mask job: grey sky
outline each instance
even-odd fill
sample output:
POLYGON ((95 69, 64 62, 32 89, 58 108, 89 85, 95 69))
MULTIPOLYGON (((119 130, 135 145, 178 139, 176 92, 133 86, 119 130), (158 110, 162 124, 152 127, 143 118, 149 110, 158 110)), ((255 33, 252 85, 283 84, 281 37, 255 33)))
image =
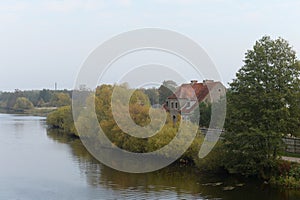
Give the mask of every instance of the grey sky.
POLYGON ((270 35, 274 38, 280 36, 289 41, 299 55, 300 49, 300 0, 287 0, 283 1, 275 0, 258 1, 228 0, 162 0, 144 1, 122 0, 115 1, 93 0, 70 0, 50 1, 44 0, 20 1, 0 1, 0 90, 54 88, 54 82, 58 82, 58 87, 71 89, 80 67, 91 51, 104 41, 117 34, 134 29, 148 27, 164 28, 176 31, 188 36, 197 42, 204 48, 216 65, 225 84, 234 78, 236 72, 241 66, 246 50, 252 48, 255 41, 265 35, 270 35))

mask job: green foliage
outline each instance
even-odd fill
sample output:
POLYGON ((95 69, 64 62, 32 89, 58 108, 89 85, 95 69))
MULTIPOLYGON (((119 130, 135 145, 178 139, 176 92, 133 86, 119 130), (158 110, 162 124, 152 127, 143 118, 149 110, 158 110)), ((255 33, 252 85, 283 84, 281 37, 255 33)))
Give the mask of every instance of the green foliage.
POLYGON ((45 102, 50 102, 51 98, 52 98, 52 94, 53 92, 49 90, 43 89, 43 90, 39 92, 39 99, 43 100, 45 102))
POLYGON ((278 165, 277 174, 273 176, 270 180, 270 183, 274 185, 281 186, 288 188, 300 188, 300 165, 296 163, 291 163, 287 161, 280 161, 278 165))
MULTIPOLYGON (((119 93, 115 94, 120 103, 116 114, 122 119, 122 117, 128 109, 125 100, 122 95, 130 94, 133 91, 124 85, 118 86, 102 85, 97 88, 94 96, 89 96, 86 100, 87 104, 86 108, 81 110, 81 114, 77 121, 77 127, 81 137, 92 137, 95 142, 94 148, 101 144, 101 134, 99 134, 99 125, 105 134, 110 140, 113 148, 117 146, 128 151, 141 153, 148 152, 152 152, 162 148, 173 140, 179 130, 180 123, 180 116, 178 116, 178 120, 175 125, 169 115, 165 124, 160 131, 153 136, 148 138, 140 138, 131 136, 121 130, 112 115, 111 100, 114 89, 118 89, 119 93), (95 120, 90 120, 91 113, 93 112, 92 105, 94 104, 99 124, 93 121, 95 120)), ((131 117, 135 123, 141 126, 147 126, 150 122, 149 114, 150 104, 148 97, 144 94, 142 90, 135 90, 130 98, 129 107, 129 112, 131 117)), ((50 126, 66 130, 63 125, 68 122, 64 119, 72 116, 68 106, 68 110, 59 109, 55 112, 49 115, 47 121, 50 126)), ((183 159, 192 161, 198 153, 203 137, 198 136, 186 153, 182 157, 183 159)), ((161 153, 161 156, 172 157, 178 152, 182 150, 183 143, 187 140, 183 138, 176 141, 172 149, 167 149, 161 153)), ((181 137, 187 137, 199 128, 191 123, 185 123, 183 127, 180 130, 183 133, 181 137)), ((153 109, 152 111, 154 115, 161 110, 159 109, 153 109)), ((156 119, 155 118, 153 122, 154 124, 156 119)))
POLYGON ((288 175, 288 174, 291 169, 291 162, 283 160, 279 160, 277 163, 277 167, 276 172, 275 170, 276 175, 284 176, 288 175))
POLYGON ((22 96, 26 97, 30 102, 33 102, 31 103, 35 106, 39 100, 39 91, 35 90, 31 90, 29 91, 21 91, 22 96))
POLYGON ((280 187, 289 188, 299 188, 300 182, 300 181, 297 180, 293 177, 285 176, 281 176, 276 178, 274 177, 273 176, 270 180, 270 183, 273 185, 282 186, 280 187))
POLYGON ((78 137, 74 124, 71 108, 70 106, 59 107, 56 111, 51 112, 47 117, 47 125, 53 128, 63 130, 66 134, 70 134, 77 135, 78 137))
POLYGON ((275 148, 280 148, 280 144, 281 140, 280 136, 273 136, 277 138, 271 138, 264 133, 257 131, 247 132, 249 133, 244 132, 237 134, 225 134, 226 140, 225 144, 227 148, 226 162, 225 165, 230 173, 239 173, 247 176, 250 175, 259 175, 265 178, 268 176, 272 168, 276 166, 276 162, 277 156, 274 156, 273 151, 269 151, 271 147, 275 151, 279 151, 275 148))
POLYGON ((174 81, 170 80, 166 81, 163 81, 163 84, 159 87, 158 91, 159 95, 159 102, 161 105, 165 103, 166 99, 175 92, 175 88, 176 90, 177 85, 174 81))
POLYGON ((280 155, 281 156, 291 157, 300 158, 300 154, 296 153, 295 153, 284 151, 285 152, 281 152, 280 155))
MULTIPOLYGON (((289 176, 295 177, 294 178, 298 181, 300 181, 300 165, 293 165, 290 171, 289 172, 289 176)), ((300 188, 300 185, 299 186, 300 188)))
MULTIPOLYGON (((116 85, 102 85, 96 88, 95 95, 90 95, 86 100, 86 106, 80 110, 81 114, 76 120, 78 131, 81 134, 80 137, 87 138, 93 138, 91 143, 97 150, 97 146, 102 145, 101 141, 103 140, 99 128, 100 127, 112 143, 109 147, 112 148, 118 147, 129 151, 139 153, 152 152, 165 147, 169 143, 174 140, 174 146, 165 148, 159 155, 173 158, 177 153, 183 151, 183 145, 191 135, 198 130, 198 126, 192 123, 185 122, 179 127, 181 120, 180 116, 177 116, 178 120, 175 124, 168 113, 165 125, 153 136, 148 138, 140 138, 131 136, 120 129, 113 116, 111 102, 112 104, 112 95, 116 95, 119 103, 118 108, 117 117, 122 118, 128 108, 126 104, 125 98, 121 98, 125 95, 133 93, 129 102, 129 110, 130 116, 137 125, 144 126, 149 125, 151 123, 155 123, 156 118, 151 122, 149 116, 150 102, 148 96, 141 90, 135 90, 134 92, 125 85, 118 86, 116 85), (95 107, 98 123, 90 118, 93 112, 93 108, 93 104, 95 107), (113 93, 117 89, 119 93, 113 93), (182 134, 177 135, 178 131, 182 134)), ((60 108, 48 116, 47 121, 50 127, 59 128, 72 133, 73 126, 69 125, 74 123, 71 120, 72 114, 69 106, 60 108)), ((187 163, 199 162, 198 153, 204 138, 204 137, 199 131, 196 137, 190 146, 180 159, 187 163)), ((151 112, 156 116, 161 109, 152 109, 151 112)), ((210 169, 218 161, 214 158, 214 162, 210 161, 210 169)))
POLYGON ((71 99, 69 95, 69 94, 61 92, 57 93, 54 93, 54 94, 51 99, 50 104, 53 106, 57 107, 66 106, 71 104, 71 99))
POLYGON ((4 106, 3 107, 8 109, 12 109, 13 107, 16 103, 17 98, 22 97, 24 96, 22 95, 21 91, 17 90, 14 90, 16 91, 12 93, 10 92, 3 92, 0 96, 0 101, 3 103, 0 103, 4 106))
MULTIPOLYGON (((224 146, 223 146, 222 142, 218 142, 214 148, 205 158, 201 159, 200 159, 196 156, 195 155, 193 156, 195 164, 199 170, 206 172, 210 172, 214 173, 223 172, 224 170, 224 162, 226 162, 226 160, 224 160, 225 156, 224 146)), ((197 149, 198 149, 199 152, 199 146, 197 149)))
POLYGON ((70 105, 71 100, 70 99, 70 91, 65 90, 59 91, 48 90, 44 89, 40 91, 38 90, 22 91, 17 89, 13 92, 2 92, 0 95, 0 107, 7 110, 12 111, 13 111, 15 105, 18 98, 20 97, 24 97, 30 101, 33 105, 35 107, 57 107, 61 106, 70 105))
MULTIPOLYGON (((140 152, 153 151, 167 143, 165 142, 170 140, 167 138, 174 137, 175 130, 171 123, 167 126, 163 127, 162 132, 170 134, 170 137, 165 134, 163 138, 159 133, 155 138, 147 139, 143 139, 130 136, 122 131, 117 124, 114 119, 112 115, 111 104, 111 98, 113 90, 117 87, 119 92, 121 96, 117 97, 117 99, 120 99, 121 103, 118 108, 118 113, 116 113, 121 119, 127 109, 126 102, 122 102, 123 99, 122 96, 130 93, 130 89, 124 86, 118 86, 102 85, 97 88, 95 95, 95 107, 97 116, 101 127, 107 137, 111 140, 114 145, 127 150, 134 152, 140 152), (156 147, 152 146, 151 147, 147 144, 153 144, 154 139, 157 142, 156 147)), ((136 124, 142 126, 148 125, 150 121, 149 114, 150 102, 147 96, 140 90, 135 90, 130 98, 129 107, 129 112, 131 117, 136 124)), ((92 103, 92 99, 89 99, 89 102, 92 103)), ((87 110, 83 112, 91 112, 87 110)), ((88 121, 87 119, 83 119, 84 121, 88 121)), ((96 132, 97 130, 95 127, 94 129, 96 132)), ((89 117, 88 113, 86 116, 89 117)))
POLYGON ((197 120, 199 120, 199 126, 208 128, 210 123, 211 117, 211 111, 212 107, 211 103, 201 102, 199 105, 199 109, 196 109, 191 117, 191 121, 195 123, 196 123, 197 120), (200 115, 200 119, 199 119, 199 115, 200 115))
POLYGON ((226 164, 227 169, 233 173, 241 173, 247 175, 257 175, 268 176, 268 174, 274 166, 280 150, 282 142, 281 137, 285 134, 293 134, 298 128, 300 124, 300 109, 299 104, 300 96, 299 85, 300 65, 296 59, 296 55, 288 43, 281 38, 274 40, 267 36, 257 41, 252 50, 247 51, 244 62, 246 64, 237 72, 236 77, 230 85, 231 87, 227 94, 227 116, 226 127, 227 131, 226 136, 226 142, 228 161, 226 164))
POLYGON ((32 102, 27 99, 28 98, 22 97, 18 97, 20 98, 17 98, 16 102, 13 108, 17 110, 28 110, 33 108, 33 106, 32 102))
POLYGON ((201 102, 199 106, 200 114, 200 119, 199 123, 200 127, 209 127, 209 125, 211 118, 211 104, 209 103, 201 102))
POLYGON ((4 92, 0 94, 0 106, 4 108, 11 109, 13 109, 14 105, 15 105, 18 98, 20 97, 24 97, 30 101, 34 106, 37 104, 39 96, 39 92, 34 90, 30 91, 24 91, 16 90, 13 92, 4 92))
POLYGON ((144 91, 143 91, 148 97, 152 106, 153 105, 159 104, 159 92, 157 88, 150 88, 148 89, 144 89, 144 91))

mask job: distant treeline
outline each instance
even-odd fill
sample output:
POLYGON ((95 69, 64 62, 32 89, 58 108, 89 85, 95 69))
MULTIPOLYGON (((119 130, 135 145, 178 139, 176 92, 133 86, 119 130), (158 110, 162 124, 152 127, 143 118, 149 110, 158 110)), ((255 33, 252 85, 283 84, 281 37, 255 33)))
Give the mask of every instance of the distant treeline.
POLYGON ((59 107, 63 106, 70 105, 71 101, 71 95, 72 91, 68 90, 54 90, 44 89, 42 90, 34 90, 26 91, 16 90, 13 92, 0 92, 0 108, 3 110, 26 110, 31 109, 34 107, 59 107))

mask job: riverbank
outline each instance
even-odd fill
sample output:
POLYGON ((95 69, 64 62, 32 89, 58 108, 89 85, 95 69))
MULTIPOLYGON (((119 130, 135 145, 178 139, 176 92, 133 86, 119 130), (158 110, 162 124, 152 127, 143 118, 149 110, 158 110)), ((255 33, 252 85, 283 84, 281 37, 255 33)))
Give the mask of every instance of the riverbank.
MULTIPOLYGON (((287 157, 282 157, 282 160, 278 160, 276 166, 279 166, 273 169, 272 175, 266 179, 256 176, 250 177, 259 181, 264 182, 264 185, 269 185, 267 186, 283 189, 300 189, 300 164, 292 161, 297 158, 287 157)), ((232 174, 224 169, 223 164, 218 161, 222 156, 222 145, 217 145, 210 154, 203 159, 195 158, 197 157, 193 156, 195 153, 193 150, 189 149, 187 153, 181 158, 174 163, 186 167, 192 170, 197 170, 200 174, 204 173, 213 174, 216 176, 223 176, 234 177, 238 176, 246 178, 248 177, 241 174, 232 174)), ((52 132, 57 132, 59 136, 66 138, 66 140, 75 139, 81 140, 77 135, 67 133, 60 129, 52 129, 54 128, 48 130, 52 132)), ((223 187, 225 191, 229 190, 233 190, 238 187, 240 187, 240 183, 235 185, 223 187)), ((219 186, 223 183, 217 182, 215 183, 208 183, 207 186, 219 186)), ((195 146, 191 149, 195 150, 195 146)), ((107 148, 114 148, 114 146, 110 146, 112 147, 107 148)))
POLYGON ((0 111, 0 113, 7 114, 21 114, 34 116, 38 116, 47 117, 48 115, 49 114, 54 111, 57 110, 57 107, 34 107, 34 108, 26 110, 15 110, 9 109, 11 110, 1 108, 0 111))
MULTIPOLYGON (((216 173, 248 176, 239 172, 229 171, 227 167, 228 163, 232 158, 226 151, 225 145, 224 141, 220 141, 206 157, 202 159, 198 158, 198 153, 204 138, 200 131, 195 140, 190 147, 181 158, 177 160, 177 162, 186 164, 192 169, 196 169, 207 173, 218 174, 216 173)), ((154 137, 141 140, 132 137, 128 137, 115 125, 114 121, 102 120, 101 124, 107 137, 111 140, 113 144, 130 152, 143 153, 155 150, 168 143, 176 134, 177 130, 172 123, 166 123, 165 128, 162 129, 162 132, 154 137)), ((282 161, 277 157, 273 164, 273 167, 264 171, 266 172, 260 172, 250 177, 255 177, 259 180, 263 180, 268 184, 282 188, 300 188, 300 182, 298 182, 300 174, 294 173, 300 165, 291 164, 289 161, 282 161)), ((79 136, 74 126, 71 108, 68 106, 60 108, 56 111, 50 114, 47 118, 47 123, 51 129, 60 129, 65 136, 79 136)), ((87 132, 85 127, 89 127, 89 130, 97 130, 94 124, 90 124, 89 115, 85 115, 88 117, 81 119, 82 133, 86 133, 87 132)), ((100 141, 94 143, 97 150, 97 145, 100 145, 100 141)), ((95 138, 96 142, 100 138, 95 138)))
POLYGON ((104 165, 91 156, 79 139, 75 139, 55 130, 47 131, 44 118, 20 115, 4 115, 0 114, 0 135, 3 140, 0 146, 1 162, 0 185, 1 190, 0 195, 0 199, 94 199, 207 199, 238 200, 242 198, 245 200, 260 199, 269 200, 295 200, 300 198, 300 191, 291 189, 287 190, 283 190, 279 188, 273 188, 259 180, 252 178, 246 178, 239 176, 230 176, 201 172, 194 167, 178 164, 173 164, 154 172, 138 174, 126 173, 115 170, 104 165))

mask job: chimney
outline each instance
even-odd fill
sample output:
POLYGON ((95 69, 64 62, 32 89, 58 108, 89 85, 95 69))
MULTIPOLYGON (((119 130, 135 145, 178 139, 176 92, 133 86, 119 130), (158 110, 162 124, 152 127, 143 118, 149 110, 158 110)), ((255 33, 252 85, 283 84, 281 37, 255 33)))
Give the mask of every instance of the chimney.
POLYGON ((203 80, 203 82, 204 84, 209 83, 213 83, 214 81, 215 80, 211 80, 205 79, 207 80, 203 80))
POLYGON ((199 81, 196 80, 191 80, 191 85, 193 85, 199 81))

